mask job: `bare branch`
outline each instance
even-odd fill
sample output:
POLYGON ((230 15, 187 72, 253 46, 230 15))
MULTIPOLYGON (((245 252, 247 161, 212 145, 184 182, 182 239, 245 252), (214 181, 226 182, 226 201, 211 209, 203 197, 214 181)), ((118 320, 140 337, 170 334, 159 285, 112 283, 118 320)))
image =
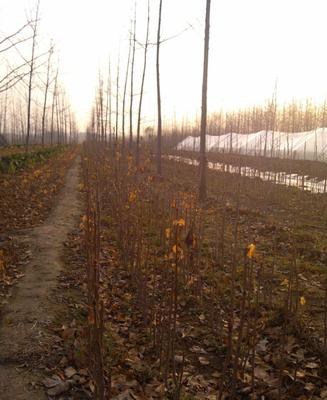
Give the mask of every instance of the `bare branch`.
POLYGON ((16 85, 18 83, 24 79, 24 77, 28 75, 29 73, 30 72, 25 72, 27 73, 21 74, 22 75, 12 77, 12 78, 3 85, 0 85, 0 93, 2 93, 10 89, 16 85))
POLYGON ((8 36, 1 40, 0 41, 0 45, 2 45, 2 44, 16 36, 21 32, 28 26, 30 26, 31 22, 32 21, 29 21, 14 33, 8 36))
MULTIPOLYGON (((161 44, 176 38, 180 36, 187 31, 191 29, 194 29, 192 25, 190 23, 189 26, 182 30, 182 31, 164 39, 160 40, 159 44, 161 44)), ((136 42, 139 46, 144 48, 145 44, 144 44, 140 42, 136 39, 135 40, 136 42)), ((158 42, 153 43, 149 41, 148 46, 157 46, 158 44, 158 42)))
POLYGON ((33 37, 31 35, 30 37, 22 39, 14 43, 13 44, 10 40, 11 44, 9 46, 3 49, 0 49, 0 53, 6 52, 7 51, 19 44, 20 44, 29 40, 33 37))
MULTIPOLYGON (((2 78, 0 80, 0 93, 4 92, 12 87, 17 83, 23 80, 26 75, 28 75, 28 71, 27 73, 20 73, 18 76, 17 74, 20 69, 30 64, 31 61, 27 61, 13 69, 2 78), (11 83, 14 82, 16 83, 11 83), (10 84, 9 86, 7 85, 10 84)), ((46 64, 46 60, 40 64, 36 66, 35 67, 35 71, 42 67, 42 66, 46 64)), ((34 58, 34 61, 36 61, 48 53, 49 52, 46 52, 34 58)))

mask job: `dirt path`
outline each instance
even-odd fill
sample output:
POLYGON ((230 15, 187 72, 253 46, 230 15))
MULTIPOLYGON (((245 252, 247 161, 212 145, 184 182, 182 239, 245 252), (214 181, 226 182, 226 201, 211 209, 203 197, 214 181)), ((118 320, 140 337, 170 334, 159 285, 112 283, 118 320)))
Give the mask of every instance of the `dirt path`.
POLYGON ((31 365, 36 364, 41 368, 46 365, 45 352, 45 347, 49 339, 45 328, 55 316, 57 306, 51 300, 51 291, 56 286, 58 275, 62 267, 61 258, 64 242, 68 233, 73 230, 78 221, 81 209, 77 194, 78 176, 78 159, 74 163, 67 175, 65 186, 59 194, 53 209, 44 224, 25 233, 21 239, 31 244, 32 257, 30 263, 26 266, 25 275, 14 290, 10 303, 4 311, 3 317, 0 323, 0 400, 42 400, 48 398, 41 389, 34 386, 40 377, 36 374, 31 372, 31 365))

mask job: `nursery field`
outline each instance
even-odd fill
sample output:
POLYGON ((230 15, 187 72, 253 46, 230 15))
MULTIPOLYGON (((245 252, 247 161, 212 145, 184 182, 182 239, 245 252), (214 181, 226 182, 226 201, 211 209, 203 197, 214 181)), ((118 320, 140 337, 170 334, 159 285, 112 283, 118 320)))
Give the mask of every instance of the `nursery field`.
MULTIPOLYGON (((85 213, 81 220, 80 230, 71 234, 66 251, 66 268, 61 275, 61 284, 71 290, 57 296, 69 304, 63 324, 61 320, 56 329, 62 341, 62 350, 53 361, 57 366, 68 358, 78 378, 72 389, 76 396, 100 396, 101 392, 114 399, 226 399, 230 398, 291 399, 324 398, 326 391, 325 353, 327 336, 326 325, 326 199, 324 195, 315 195, 292 188, 276 186, 266 182, 210 171, 208 178, 208 198, 205 206, 197 201, 198 168, 171 161, 164 161, 164 177, 157 177, 150 155, 137 170, 132 156, 113 155, 92 142, 85 147, 82 159, 83 181, 81 188, 84 200, 85 213), (88 364, 92 379, 82 376, 88 364)), ((60 375, 66 370, 62 365, 60 375)))
POLYGON ((327 394, 327 373, 325 366, 327 339, 327 281, 326 196, 218 171, 208 171, 208 193, 206 202, 199 203, 197 193, 198 167, 163 159, 163 176, 155 174, 155 161, 150 152, 144 152, 138 169, 132 155, 110 148, 103 143, 90 141, 83 145, 80 158, 75 158, 77 148, 69 148, 38 166, 11 174, 1 174, 7 188, 1 194, 2 210, 7 210, 2 227, 2 310, 0 336, 0 372, 8 379, 2 384, 6 398, 53 399, 324 399, 327 394), (21 194, 10 203, 5 198, 14 192, 21 194), (36 180, 40 191, 31 197, 36 180), (31 208, 22 207, 28 200, 31 208))
POLYGON ((60 189, 67 168, 76 154, 76 147, 72 146, 56 146, 43 149, 38 149, 29 153, 24 152, 11 154, 0 158, 0 205, 1 209, 0 234, 10 231, 15 228, 24 228, 40 222, 45 218, 47 210, 49 210, 55 193, 60 189))
MULTIPOLYGON (((24 144, 21 144, 17 145, 9 145, 0 147, 0 157, 4 157, 19 153, 25 153, 26 151, 26 147, 24 144)), ((32 152, 43 149, 42 148, 42 146, 40 145, 32 145, 28 147, 31 153, 32 152)), ((45 147, 49 147, 51 146, 47 146, 45 147)))

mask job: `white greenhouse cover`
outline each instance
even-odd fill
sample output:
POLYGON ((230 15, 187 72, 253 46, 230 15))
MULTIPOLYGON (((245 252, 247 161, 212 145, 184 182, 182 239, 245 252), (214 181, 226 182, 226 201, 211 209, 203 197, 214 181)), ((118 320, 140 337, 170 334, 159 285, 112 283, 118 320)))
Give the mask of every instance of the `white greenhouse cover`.
MULTIPOLYGON (((318 129, 306 132, 291 133, 263 130, 258 132, 247 134, 230 133, 218 136, 206 135, 206 151, 229 152, 263 156, 302 159, 306 159, 327 161, 327 128, 318 128, 318 129)), ((200 145, 200 137, 189 136, 177 145, 176 150, 199 151, 200 145)))

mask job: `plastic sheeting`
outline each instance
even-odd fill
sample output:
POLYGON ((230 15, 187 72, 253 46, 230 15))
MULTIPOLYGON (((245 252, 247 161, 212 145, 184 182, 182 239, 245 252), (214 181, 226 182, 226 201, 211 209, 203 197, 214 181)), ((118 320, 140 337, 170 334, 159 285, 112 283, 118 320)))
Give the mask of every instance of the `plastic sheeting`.
MULTIPOLYGON (((327 128, 319 128, 313 131, 293 133, 270 131, 263 130, 258 132, 247 134, 230 133, 218 136, 213 136, 207 135, 206 140, 206 147, 207 151, 229 152, 254 155, 273 157, 318 160, 327 161, 327 128)), ((200 147, 200 137, 189 136, 177 145, 176 150, 199 151, 200 147)))

